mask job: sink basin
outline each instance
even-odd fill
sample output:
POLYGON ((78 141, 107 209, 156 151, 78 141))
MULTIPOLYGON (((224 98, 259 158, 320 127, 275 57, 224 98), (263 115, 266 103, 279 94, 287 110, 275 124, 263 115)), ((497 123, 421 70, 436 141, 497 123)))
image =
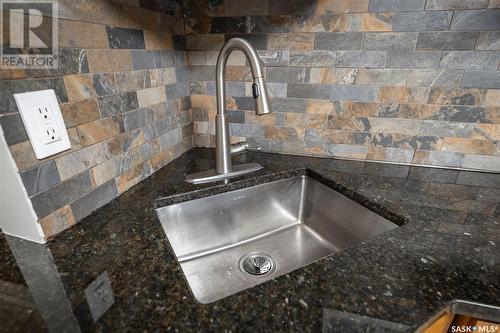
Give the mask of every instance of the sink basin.
POLYGON ((202 303, 209 303, 275 278, 397 227, 397 225, 308 176, 299 176, 159 208, 156 212, 195 298, 202 303))

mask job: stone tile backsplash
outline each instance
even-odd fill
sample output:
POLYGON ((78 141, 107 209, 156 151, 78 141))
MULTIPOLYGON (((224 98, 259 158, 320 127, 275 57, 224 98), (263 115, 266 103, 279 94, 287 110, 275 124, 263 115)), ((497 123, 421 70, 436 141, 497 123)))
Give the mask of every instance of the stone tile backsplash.
POLYGON ((83 1, 59 0, 59 28, 60 68, 56 70, 0 70, 0 122, 8 145, 46 237, 53 236, 81 220, 195 145, 214 146, 215 68, 218 51, 227 39, 241 36, 253 44, 263 60, 274 113, 260 117, 255 115, 251 88, 252 78, 243 52, 233 52, 226 71, 230 126, 233 137, 244 138, 268 151, 500 171, 500 2, 493 0, 198 0, 91 0, 83 1), (72 144, 70 150, 43 160, 36 160, 12 95, 16 93, 43 89, 55 89, 72 144))
POLYGON ((60 68, 56 70, 23 70, 11 71, 0 69, 0 122, 8 145, 46 237, 50 237, 76 223, 156 171, 167 163, 193 146, 191 114, 186 56, 182 45, 183 29, 180 5, 175 1, 129 1, 117 2, 94 0, 79 2, 59 0, 59 24, 60 68), (36 160, 13 98, 13 93, 54 88, 59 101, 72 146, 70 150, 43 160, 36 160))
POLYGON ((191 0, 189 4, 197 10, 186 11, 185 26, 195 138, 195 145, 213 146, 215 106, 214 79, 216 50, 230 37, 243 37, 251 42, 264 60, 274 114, 258 117, 253 114, 250 73, 243 55, 236 52, 230 59, 226 72, 228 99, 227 103, 232 120, 231 128, 233 136, 242 137, 270 151, 318 155, 498 171, 500 167, 500 8, 498 1, 476 0, 346 0, 207 1, 191 0))

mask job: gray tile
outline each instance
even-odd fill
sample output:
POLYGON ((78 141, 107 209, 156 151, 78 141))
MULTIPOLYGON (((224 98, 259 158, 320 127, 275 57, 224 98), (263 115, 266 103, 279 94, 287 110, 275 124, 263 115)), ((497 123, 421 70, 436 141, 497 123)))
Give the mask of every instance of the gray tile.
POLYGON ((285 15, 270 15, 268 16, 251 16, 249 21, 246 17, 245 20, 248 23, 246 27, 247 31, 243 32, 252 33, 262 33, 285 32, 291 32, 291 16, 285 15))
POLYGON ((56 210, 88 193, 92 188, 89 171, 85 171, 66 181, 58 184, 48 190, 34 196, 31 201, 38 218, 43 218, 56 210))
POLYGON ((434 12, 430 11, 431 12, 402 12, 393 14, 392 23, 393 31, 434 31, 447 30, 451 21, 453 12, 451 11, 438 11, 434 12))
POLYGON ((321 99, 327 99, 351 101, 373 101, 376 99, 378 92, 378 88, 374 87, 362 86, 336 85, 324 84, 320 85, 296 84, 289 84, 287 94, 288 97, 298 98, 321 99))
MULTIPOLYGON (((247 15, 267 15, 268 13, 269 0, 236 0, 232 1, 226 1, 223 5, 224 10, 224 14, 228 16, 247 15)), ((209 7, 211 3, 217 2, 215 1, 209 1, 209 7)), ((221 4, 224 1, 220 0, 221 4)))
POLYGON ((500 30, 500 9, 493 9, 488 10, 473 10, 455 11, 454 17, 449 30, 473 31, 484 30, 500 30))
POLYGON ((465 71, 462 81, 461 86, 465 88, 481 88, 496 89, 500 89, 500 71, 465 71))
POLYGON ((475 47, 476 50, 500 50, 500 31, 488 31, 486 32, 480 32, 480 34, 475 47))
POLYGON ((284 98, 273 98, 271 102, 273 112, 285 112, 302 113, 306 112, 306 99, 284 98))
POLYGON ((425 0, 370 0, 369 7, 369 12, 388 12, 409 11, 423 11, 425 4, 425 0))
POLYGON ((113 74, 111 73, 104 73, 102 74, 94 74, 93 77, 93 85, 96 92, 98 96, 102 96, 115 94, 117 91, 116 87, 115 78, 113 74))
MULTIPOLYGON (((465 156, 464 161, 462 166, 465 168, 494 171, 496 172, 500 172, 500 156, 491 156, 483 155, 469 154, 465 156)), ((500 177, 500 173, 498 176, 500 177)))
POLYGON ((125 130, 127 132, 144 126, 153 122, 155 118, 155 112, 152 108, 146 107, 147 108, 142 108, 135 111, 127 112, 123 114, 123 119, 125 130))
POLYGON ((24 80, 4 80, 0 81, 0 100, 2 101, 0 104, 0 114, 11 113, 18 112, 17 107, 14 99, 13 94, 39 90, 50 89, 54 90, 59 102, 63 103, 68 101, 64 84, 62 78, 57 78, 53 79, 46 79, 24 80))
POLYGON ((279 67, 271 67, 266 69, 266 82, 285 83, 308 83, 310 79, 310 68, 301 68, 279 67))
POLYGON ((337 51, 336 67, 349 67, 372 68, 383 68, 385 64, 386 58, 386 53, 382 51, 337 51))
POLYGON ((60 48, 57 55, 58 65, 57 69, 52 69, 48 70, 44 69, 30 69, 26 70, 29 77, 45 77, 89 73, 88 58, 87 60, 86 50, 81 48, 60 48))
POLYGON ((314 49, 321 50, 360 50, 362 45, 363 37, 363 33, 351 32, 346 33, 342 32, 343 33, 316 33, 314 43, 314 49))
POLYGON ((474 131, 474 124, 470 123, 454 123, 446 121, 424 120, 422 124, 420 135, 429 136, 455 137, 462 137, 466 138, 471 136, 474 131))
POLYGON ((131 53, 132 61, 132 65, 134 70, 145 69, 150 69, 157 68, 161 67, 161 61, 159 51, 143 50, 132 50, 131 53))
POLYGON ((448 51, 459 50, 473 50, 475 45, 476 40, 478 36, 478 32, 423 32, 419 34, 417 43, 416 50, 444 50, 448 51))
POLYGON ((395 51, 403 50, 407 50, 409 51, 414 49, 416 44, 417 38, 418 33, 407 32, 399 33, 389 33, 386 32, 382 33, 366 33, 364 38, 363 45, 363 50, 395 51))
POLYGON ((488 51, 450 51, 444 53, 440 63, 440 68, 453 69, 465 69, 472 70, 476 69, 479 70, 483 69, 488 70, 496 70, 500 61, 500 52, 488 51))
POLYGON ((316 66, 331 67, 335 66, 336 55, 336 51, 332 51, 314 50, 310 51, 290 50, 290 66, 316 66))
POLYGON ((430 181, 446 183, 454 183, 457 178, 459 172, 455 170, 450 170, 434 168, 422 167, 411 167, 408 179, 423 181, 430 181))
POLYGON ((432 52, 388 52, 386 64, 386 68, 408 68, 431 69, 435 69, 438 67, 441 56, 441 52, 432 52))
POLYGON ((233 124, 229 124, 230 128, 231 135, 241 137, 261 138, 265 137, 264 128, 260 126, 248 124, 231 123, 233 124))
POLYGON ((46 190, 51 187, 55 185, 60 181, 60 177, 54 161, 50 161, 40 165, 32 169, 22 172, 20 176, 27 191, 29 196, 32 196, 36 194, 46 190))
POLYGON ((121 94, 103 97, 99 98, 98 102, 102 118, 103 117, 108 117, 136 109, 139 107, 136 92, 126 92, 121 94))
POLYGON ((115 181, 116 180, 112 179, 84 196, 78 199, 70 204, 73 214, 75 221, 79 221, 91 214, 91 213, 104 205, 109 202, 118 195, 117 187, 116 186, 115 181))
POLYGON ((426 10, 445 10, 466 9, 481 9, 487 7, 489 1, 485 0, 427 0, 426 10))
POLYGON ((112 49, 144 49, 145 45, 143 31, 136 29, 114 27, 110 26, 106 26, 106 30, 108 39, 109 47, 112 49))
POLYGON ((290 51, 288 50, 258 50, 257 52, 261 60, 265 66, 284 66, 288 65, 290 57, 290 51))
POLYGON ((460 171, 457 178, 456 183, 459 184, 478 186, 482 186, 492 188, 500 188, 500 174, 465 171, 460 171))
POLYGON ((28 140, 28 136, 21 118, 20 113, 15 113, 17 114, 13 114, 5 115, 0 117, 0 124, 3 130, 4 135, 7 145, 11 145, 28 140))

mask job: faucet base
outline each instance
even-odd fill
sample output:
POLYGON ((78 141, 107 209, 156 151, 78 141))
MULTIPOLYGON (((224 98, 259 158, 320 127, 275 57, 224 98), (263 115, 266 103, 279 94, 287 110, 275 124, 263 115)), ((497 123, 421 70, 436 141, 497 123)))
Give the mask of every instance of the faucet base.
POLYGON ((244 163, 246 164, 232 165, 232 171, 225 173, 218 173, 213 169, 209 170, 188 175, 186 175, 185 180, 190 183, 197 184, 219 181, 243 175, 249 173, 257 171, 263 168, 259 163, 244 163))

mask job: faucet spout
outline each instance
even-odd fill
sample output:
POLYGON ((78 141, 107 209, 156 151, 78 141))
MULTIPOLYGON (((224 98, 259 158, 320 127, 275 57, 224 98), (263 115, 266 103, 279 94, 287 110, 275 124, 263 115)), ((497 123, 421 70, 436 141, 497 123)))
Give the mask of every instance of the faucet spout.
POLYGON ((216 70, 216 88, 217 114, 215 119, 216 135, 216 163, 215 170, 211 170, 204 172, 187 176, 186 181, 193 183, 201 183, 230 178, 251 172, 261 169, 260 164, 255 163, 241 164, 233 167, 231 159, 231 153, 241 152, 246 149, 246 146, 237 147, 231 146, 229 140, 230 136, 227 116, 226 116, 225 68, 229 57, 232 52, 237 49, 241 50, 245 54, 250 66, 253 78, 252 91, 252 95, 255 100, 255 113, 258 115, 264 115, 272 112, 269 96, 259 56, 250 43, 244 39, 240 38, 232 38, 225 43, 220 52, 217 59, 216 70))

